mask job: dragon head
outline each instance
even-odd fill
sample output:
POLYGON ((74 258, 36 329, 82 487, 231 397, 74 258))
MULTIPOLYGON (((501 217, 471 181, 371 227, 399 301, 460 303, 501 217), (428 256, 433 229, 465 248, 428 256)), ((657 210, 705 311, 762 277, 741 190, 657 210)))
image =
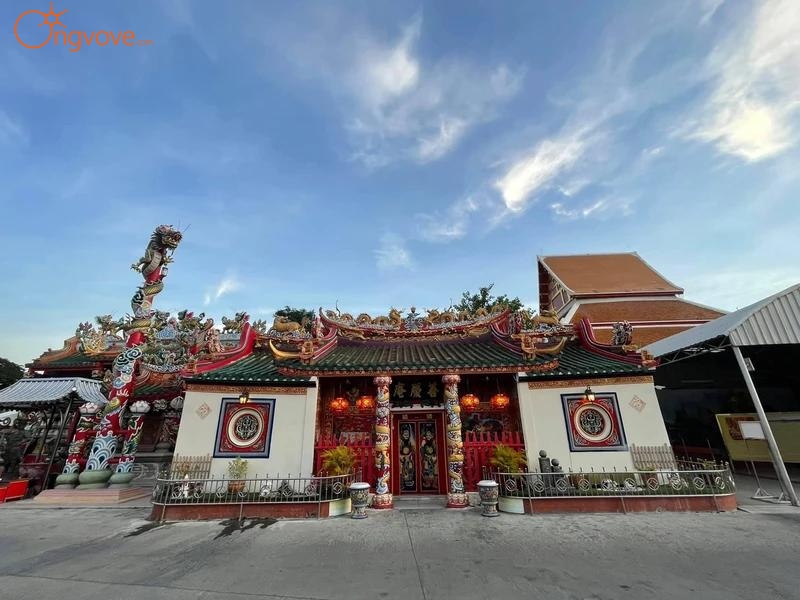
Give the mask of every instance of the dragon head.
POLYGON ((151 238, 151 240, 158 246, 167 249, 173 250, 177 248, 182 238, 182 233, 174 228, 170 225, 161 225, 156 228, 151 238))

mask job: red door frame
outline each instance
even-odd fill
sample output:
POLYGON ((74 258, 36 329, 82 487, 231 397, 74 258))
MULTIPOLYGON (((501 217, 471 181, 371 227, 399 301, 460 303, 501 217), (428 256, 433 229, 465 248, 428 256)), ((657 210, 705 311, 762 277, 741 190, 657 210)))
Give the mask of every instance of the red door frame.
MULTIPOLYGON (((393 495, 411 496, 416 495, 431 495, 436 494, 443 495, 447 493, 447 451, 445 443, 445 428, 444 410, 417 410, 413 411, 398 411, 391 414, 391 491, 393 495), (437 428, 437 462, 439 487, 438 492, 421 491, 415 492, 400 492, 400 465, 399 456, 398 425, 402 422, 416 422, 435 421, 437 428)), ((419 458, 419 439, 417 445, 418 458, 417 463, 418 473, 421 468, 421 462, 419 458)))

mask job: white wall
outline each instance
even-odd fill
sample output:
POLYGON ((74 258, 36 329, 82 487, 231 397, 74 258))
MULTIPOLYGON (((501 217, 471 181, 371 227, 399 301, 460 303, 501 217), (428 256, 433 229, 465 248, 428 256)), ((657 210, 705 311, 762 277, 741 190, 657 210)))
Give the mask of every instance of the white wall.
MULTIPOLYGON (((551 383, 565 386, 530 390, 527 382, 519 382, 518 389, 522 424, 530 470, 538 470, 538 452, 544 449, 550 458, 557 458, 565 471, 569 469, 620 470, 633 468, 633 462, 629 451, 590 451, 570 452, 567 425, 562 405, 561 394, 581 394, 585 391, 586 381, 576 387, 575 382, 565 381, 551 383)), ((616 393, 627 445, 660 445, 669 443, 668 437, 653 383, 606 384, 591 382, 594 393, 609 392, 616 393), (641 413, 629 404, 635 395, 646 403, 641 413)))
MULTIPOLYGON (((300 394, 280 394, 265 392, 250 391, 250 399, 275 399, 269 458, 253 458, 242 455, 248 462, 248 477, 286 475, 290 474, 307 476, 313 473, 314 431, 316 412, 317 390, 313 387, 300 394)), ((175 450, 176 455, 213 455, 219 421, 222 398, 238 398, 238 392, 207 392, 189 389, 186 393, 175 450), (203 402, 212 410, 203 418, 197 413, 203 402)), ((213 458, 211 470, 212 476, 227 476, 227 466, 232 458, 213 458)))

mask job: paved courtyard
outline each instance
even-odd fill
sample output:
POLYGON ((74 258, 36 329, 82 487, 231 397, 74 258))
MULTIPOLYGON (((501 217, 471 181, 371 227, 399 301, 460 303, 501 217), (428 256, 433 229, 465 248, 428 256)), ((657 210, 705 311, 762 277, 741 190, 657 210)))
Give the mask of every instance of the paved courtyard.
POLYGON ((236 600, 248 598, 335 599, 369 598, 406 600, 455 598, 664 599, 800 598, 800 575, 797 567, 800 527, 800 510, 775 506, 773 514, 678 514, 501 516, 495 519, 482 518, 474 508, 463 511, 419 510, 372 512, 365 522, 342 518, 318 521, 246 521, 241 528, 236 522, 182 522, 156 526, 144 520, 146 508, 60 509, 13 507, 0 507, 0 598, 17 600, 68 599, 236 600))

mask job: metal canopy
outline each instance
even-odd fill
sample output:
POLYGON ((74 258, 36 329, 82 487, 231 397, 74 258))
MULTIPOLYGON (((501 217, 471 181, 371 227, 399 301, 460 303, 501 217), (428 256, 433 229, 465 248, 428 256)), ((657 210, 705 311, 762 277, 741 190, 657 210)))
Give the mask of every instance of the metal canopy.
POLYGON ((800 344, 800 283, 774 295, 746 307, 685 331, 653 343, 643 348, 656 357, 662 357, 662 364, 689 357, 701 353, 718 350, 730 346, 750 346, 784 344, 800 344))
POLYGON ((73 392, 83 401, 104 405, 107 401, 101 390, 101 382, 90 379, 75 377, 67 378, 23 378, 10 386, 0 391, 0 407, 31 406, 44 405, 60 401, 66 398, 73 392))

